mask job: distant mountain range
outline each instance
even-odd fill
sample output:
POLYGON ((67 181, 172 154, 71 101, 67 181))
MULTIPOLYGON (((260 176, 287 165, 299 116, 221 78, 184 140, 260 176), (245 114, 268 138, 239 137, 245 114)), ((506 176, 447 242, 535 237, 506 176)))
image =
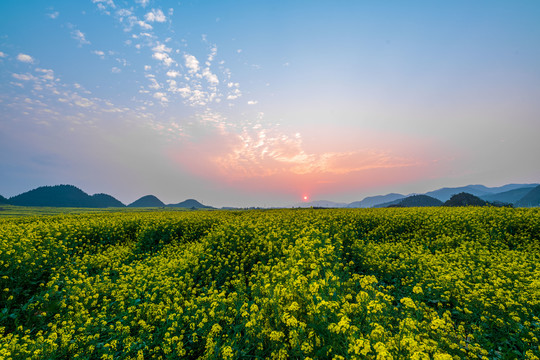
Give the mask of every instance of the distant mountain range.
MULTIPOLYGON (((415 194, 405 195, 393 193, 367 197, 362 200, 349 203, 341 203, 324 200, 300 203, 291 207, 338 208, 402 207, 444 206, 463 206, 475 204, 479 205, 489 203, 495 205, 502 205, 506 204, 519 207, 533 207, 540 206, 540 184, 509 184, 498 187, 488 187, 481 185, 473 185, 451 188, 443 188, 422 194, 415 194), (457 194, 461 197, 454 198, 457 194)), ((57 185, 40 187, 10 198, 6 198, 0 195, 0 204, 8 204, 22 206, 77 207, 97 208, 120 207, 126 207, 123 203, 110 195, 102 193, 91 195, 72 185, 57 185)), ((213 207, 205 205, 194 199, 190 199, 174 204, 166 204, 153 195, 146 195, 127 205, 127 207, 155 207, 201 209, 214 209, 213 207)), ((232 209, 227 206, 223 209, 232 209)))
MULTIPOLYGON (((470 185, 461 187, 449 188, 443 188, 422 194, 415 194, 405 195, 394 193, 383 195, 367 197, 360 201, 351 202, 350 204, 327 201, 315 201, 297 204, 292 207, 320 207, 343 208, 367 208, 392 207, 390 206, 403 207, 442 206, 456 206, 447 203, 453 196, 464 193, 477 197, 484 205, 486 201, 495 205, 501 205, 506 204, 515 206, 526 207, 540 206, 540 184, 510 184, 499 187, 487 187, 483 185, 470 185)), ((462 198, 455 201, 465 203, 471 199, 462 198)))
MULTIPOLYGON (((110 195, 102 193, 91 195, 72 185, 58 185, 54 186, 45 186, 34 189, 8 199, 0 195, 0 204, 7 204, 21 206, 34 206, 39 207, 43 206, 52 207, 74 207, 93 208, 126 207, 126 205, 110 195)), ((146 195, 127 206, 130 207, 169 207, 199 209, 211 209, 212 207, 204 205, 193 199, 189 199, 179 203, 175 204, 166 205, 156 197, 152 195, 146 195)))

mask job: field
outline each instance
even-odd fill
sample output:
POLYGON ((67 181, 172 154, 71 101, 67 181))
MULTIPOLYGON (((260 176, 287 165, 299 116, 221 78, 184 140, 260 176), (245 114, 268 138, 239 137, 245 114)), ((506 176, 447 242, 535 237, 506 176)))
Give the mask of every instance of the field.
POLYGON ((0 358, 5 359, 267 359, 539 359, 540 353, 540 209, 482 208, 415 208, 409 209, 218 211, 168 212, 112 212, 0 218, 0 358))

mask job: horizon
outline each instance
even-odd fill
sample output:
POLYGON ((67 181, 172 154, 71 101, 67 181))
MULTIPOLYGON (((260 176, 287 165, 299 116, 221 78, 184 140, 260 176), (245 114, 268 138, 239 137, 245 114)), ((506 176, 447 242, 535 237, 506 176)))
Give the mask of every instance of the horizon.
MULTIPOLYGON (((355 200, 337 201, 326 199, 312 199, 305 196, 299 201, 295 203, 283 204, 270 206, 254 205, 237 206, 229 205, 214 206, 211 202, 206 202, 202 200, 191 197, 179 200, 169 201, 164 201, 157 196, 151 193, 142 195, 131 201, 125 201, 110 193, 104 192, 88 193, 81 187, 71 184, 67 184, 45 185, 13 195, 16 196, 44 187, 67 186, 73 186, 91 196, 99 194, 109 195, 118 200, 124 205, 127 206, 147 196, 154 196, 159 200, 163 202, 165 206, 175 205, 190 200, 194 200, 203 205, 212 207, 217 209, 224 208, 289 208, 312 204, 328 202, 338 205, 349 205, 356 202, 360 202, 373 197, 382 197, 390 195, 399 195, 405 198, 418 195, 423 195, 435 191, 450 189, 457 189, 465 187, 476 187, 478 186, 490 189, 498 188, 511 185, 520 185, 525 187, 532 186, 531 189, 540 185, 540 183, 532 183, 524 184, 511 183, 490 187, 480 184, 471 184, 454 187, 443 187, 426 191, 422 193, 413 193, 403 194, 394 192, 383 194, 377 194, 367 195, 360 199, 355 200)), ((7 196, 8 200, 13 197, 7 196)), ((509 191, 507 190, 502 190, 501 192, 509 191)), ((4 195, 0 193, 0 197, 4 195)))
POLYGON ((55 1, 1 2, 0 8, 0 194, 8 198, 44 185, 73 184, 89 194, 108 193, 127 205, 148 193, 169 204, 192 198, 209 206, 272 207, 321 200, 350 203, 383 193, 420 194, 441 188, 481 184, 492 187, 513 183, 539 183, 540 125, 540 3, 527 1, 491 1, 439 3, 349 3, 285 1, 189 2, 94 0, 71 2, 55 1))

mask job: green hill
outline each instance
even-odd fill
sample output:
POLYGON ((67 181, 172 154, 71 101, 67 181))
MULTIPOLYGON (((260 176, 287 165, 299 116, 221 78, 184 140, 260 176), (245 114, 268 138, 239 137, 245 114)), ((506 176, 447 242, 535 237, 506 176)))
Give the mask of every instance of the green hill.
POLYGON ((440 206, 444 203, 437 199, 430 196, 424 195, 413 195, 403 199, 398 203, 390 206, 409 207, 423 207, 440 206))
POLYGON ((514 204, 517 202, 532 190, 535 187, 524 187, 522 188, 516 189, 499 193, 492 194, 481 196, 480 198, 489 202, 498 202, 503 203, 514 204))
POLYGON ((194 199, 188 199, 184 201, 177 204, 170 204, 166 206, 168 207, 189 208, 192 209, 213 209, 213 207, 204 205, 194 199))
POLYGON ((521 207, 533 207, 540 206, 540 185, 539 185, 528 192, 523 198, 518 201, 515 205, 521 207))
POLYGON ((124 205, 113 197, 106 194, 98 194, 91 196, 80 189, 72 185, 58 185, 54 186, 45 186, 37 188, 13 197, 9 199, 9 203, 13 205, 24 206, 29 206, 68 207, 91 207, 96 208, 117 207, 115 206, 123 207, 124 205))
POLYGON ((105 207, 125 207, 125 205, 121 202, 112 196, 107 194, 102 193, 91 195, 92 201, 94 203, 93 207, 101 208, 105 207))
POLYGON ((8 204, 10 203, 9 200, 1 195, 0 196, 0 204, 8 204))
POLYGON ((444 203, 444 206, 454 207, 463 206, 486 206, 490 204, 483 200, 478 197, 468 193, 463 192, 458 194, 453 195, 449 200, 444 203))
POLYGON ((165 205, 164 203, 155 196, 153 195, 147 195, 140 198, 127 206, 130 207, 164 207, 165 205))

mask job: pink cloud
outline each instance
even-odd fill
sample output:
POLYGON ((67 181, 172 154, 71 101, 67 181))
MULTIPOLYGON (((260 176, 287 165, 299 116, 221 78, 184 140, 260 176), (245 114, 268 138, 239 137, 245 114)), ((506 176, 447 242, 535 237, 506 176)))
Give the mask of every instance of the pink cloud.
POLYGON ((410 139, 402 138, 391 146, 387 144, 369 148, 356 145, 348 149, 328 149, 331 145, 308 153, 300 135, 288 136, 273 130, 258 127, 238 133, 230 132, 223 128, 215 128, 198 140, 192 139, 177 147, 169 148, 169 156, 182 167, 203 178, 250 192, 265 192, 294 195, 303 193, 314 194, 330 194, 353 190, 378 187, 423 179, 437 165, 419 149, 426 144, 414 145, 410 139), (408 150, 399 150, 407 144, 408 150))

